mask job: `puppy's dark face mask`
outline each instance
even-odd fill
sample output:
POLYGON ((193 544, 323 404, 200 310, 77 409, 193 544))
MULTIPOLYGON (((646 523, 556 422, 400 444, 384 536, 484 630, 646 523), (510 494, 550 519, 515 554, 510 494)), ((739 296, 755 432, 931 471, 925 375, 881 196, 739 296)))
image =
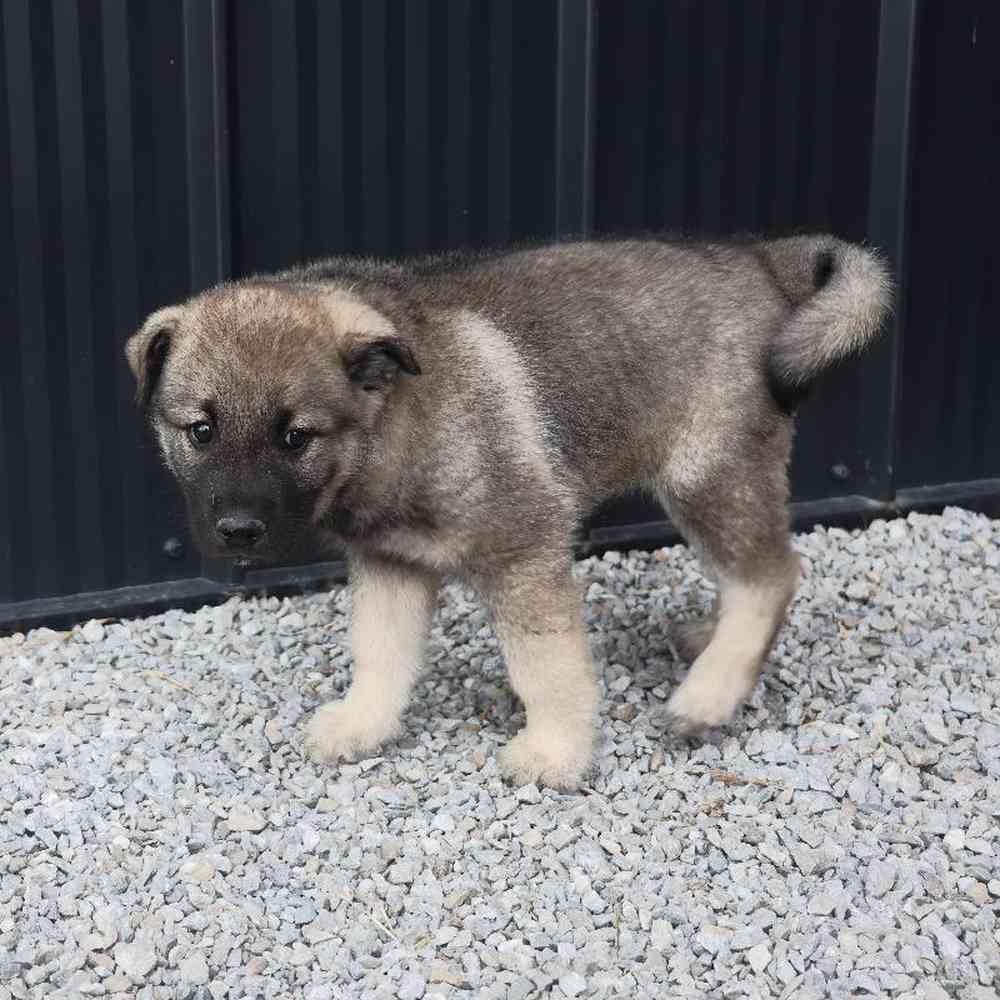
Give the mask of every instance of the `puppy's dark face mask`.
POLYGON ((185 305, 155 312, 128 344, 127 356, 165 461, 183 490, 194 537, 206 556, 269 561, 316 557, 329 549, 338 529, 336 511, 344 511, 349 490, 381 461, 384 415, 402 375, 420 374, 411 349, 383 315, 346 294, 302 286, 239 285, 213 290, 185 305))

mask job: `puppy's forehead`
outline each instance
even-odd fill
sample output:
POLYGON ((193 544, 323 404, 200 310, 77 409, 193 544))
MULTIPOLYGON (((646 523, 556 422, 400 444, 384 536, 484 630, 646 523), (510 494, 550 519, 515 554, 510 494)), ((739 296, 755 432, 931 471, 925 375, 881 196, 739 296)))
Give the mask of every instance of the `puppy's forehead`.
POLYGON ((393 328, 388 320, 349 289, 310 285, 251 285, 225 287, 208 292, 194 303, 196 326, 207 332, 213 330, 235 339, 260 346, 279 338, 288 340, 281 346, 290 347, 310 337, 333 338, 339 347, 356 334, 390 334, 393 328))
POLYGON ((187 320, 189 336, 184 338, 186 350, 208 367, 221 367, 238 375, 245 374, 244 369, 260 370, 264 366, 275 378, 284 371, 296 370, 301 378, 302 369, 328 361, 336 362, 348 325, 366 321, 378 323, 378 315, 348 293, 326 295, 308 288, 260 285, 225 287, 208 292, 192 303, 187 320), (334 308, 327 307, 328 300, 336 304, 334 308))
POLYGON ((205 400, 238 399, 255 408, 283 405, 295 409, 321 389, 333 390, 343 379, 340 351, 351 329, 363 322, 368 330, 384 322, 379 315, 349 293, 328 293, 263 286, 232 286, 207 292, 189 304, 176 347, 175 364, 168 367, 176 377, 166 389, 168 396, 179 399, 196 396, 205 400))
POLYGON ((190 319, 193 332, 203 340, 222 342, 230 346, 258 351, 267 350, 271 345, 290 347, 303 340, 323 333, 323 317, 314 296, 279 287, 257 286, 226 286, 209 291, 192 303, 190 319))

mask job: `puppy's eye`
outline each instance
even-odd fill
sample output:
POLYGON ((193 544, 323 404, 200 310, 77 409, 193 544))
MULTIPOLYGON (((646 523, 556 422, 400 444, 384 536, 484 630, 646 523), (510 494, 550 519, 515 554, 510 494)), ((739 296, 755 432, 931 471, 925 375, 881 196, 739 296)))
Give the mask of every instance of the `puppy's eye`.
POLYGON ((206 421, 200 421, 189 425, 188 430, 189 437, 194 444, 198 446, 203 446, 208 444, 211 440, 213 436, 213 429, 211 424, 206 421))
POLYGON ((293 451, 301 449, 307 442, 309 438, 308 432, 297 428, 293 428, 286 431, 282 439, 282 444, 285 449, 293 451))

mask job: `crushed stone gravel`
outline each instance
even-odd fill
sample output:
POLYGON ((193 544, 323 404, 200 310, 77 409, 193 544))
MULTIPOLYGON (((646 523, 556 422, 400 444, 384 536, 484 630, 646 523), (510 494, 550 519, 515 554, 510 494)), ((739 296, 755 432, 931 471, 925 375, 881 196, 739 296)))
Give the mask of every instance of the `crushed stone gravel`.
POLYGON ((818 530, 796 537, 806 573, 763 678, 735 724, 697 744, 677 743, 662 728, 665 699, 683 673, 666 640, 669 622, 710 604, 712 592, 688 550, 677 548, 586 559, 577 568, 605 698, 595 776, 583 794, 507 786, 498 775, 494 752, 523 724, 485 614, 472 593, 455 584, 444 590, 423 679, 400 740, 376 757, 340 767, 318 767, 301 755, 301 724, 315 706, 341 693, 349 681, 346 590, 282 600, 257 598, 129 621, 91 621, 63 634, 44 629, 0 639, 0 1000, 91 996, 141 1000, 393 998, 434 1000, 558 998, 898 998, 902 1000, 996 1000, 1000 960, 1000 523, 956 508, 874 524, 864 531, 818 530))

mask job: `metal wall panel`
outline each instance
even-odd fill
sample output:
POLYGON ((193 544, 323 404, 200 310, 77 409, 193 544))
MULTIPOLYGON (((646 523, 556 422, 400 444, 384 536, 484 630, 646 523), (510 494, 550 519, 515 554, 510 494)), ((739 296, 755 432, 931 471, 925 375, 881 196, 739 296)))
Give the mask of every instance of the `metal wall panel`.
POLYGON ((633 0, 624 4, 608 0, 598 4, 596 223, 604 231, 658 228, 716 233, 832 227, 848 238, 861 239, 866 235, 867 199, 879 16, 878 0, 845 4, 832 0, 803 4, 793 0, 677 0, 633 0))
POLYGON ((557 160, 557 37, 560 24, 588 8, 577 3, 559 5, 554 0, 476 3, 459 0, 365 0, 302 0, 291 4, 242 0, 230 6, 233 82, 230 110, 232 130, 233 267, 235 274, 278 268, 306 258, 342 253, 392 255, 498 243, 555 233, 560 176, 557 160))
MULTIPOLYGON (((595 220, 598 231, 627 233, 651 229, 703 234, 828 231, 853 241, 868 236, 868 205, 877 74, 880 9, 877 0, 845 4, 830 0, 805 4, 797 0, 681 0, 667 4, 656 0, 599 3, 595 162, 595 220)), ((883 461, 870 427, 885 420, 886 386, 865 384, 864 360, 836 371, 821 382, 801 410, 793 470, 793 498, 804 501, 855 494, 878 495, 883 461)), ((643 521, 661 516, 656 505, 637 500, 615 505, 597 520, 601 527, 627 519, 643 521)))
POLYGON ((0 12, 0 231, 10 235, 0 241, 0 411, 2 415, 0 501, 0 603, 91 591, 197 574, 197 558, 168 558, 161 549, 167 536, 184 536, 178 498, 161 471, 138 418, 121 346, 146 311, 186 294, 192 286, 184 64, 184 23, 181 6, 150 0, 4 0, 0 12))
MULTIPOLYGON (((181 602, 200 602, 238 586, 226 564, 203 564, 188 550, 178 494, 163 472, 135 411, 121 346, 146 312, 224 278, 333 253, 403 254, 565 235, 667 229, 716 233, 823 229, 880 245, 899 272, 901 300, 878 348, 824 380, 803 411, 792 477, 800 523, 1000 497, 998 428, 997 383, 1000 354, 990 338, 998 147, 990 119, 997 105, 1000 17, 986 0, 947 5, 911 0, 740 0, 287 0, 0 0, 0 235, 0 353, 0 627, 181 602)), ((636 526, 661 512, 643 503, 625 501, 591 522, 592 545, 660 539, 664 526, 636 526)), ((251 573, 254 587, 293 588, 340 571, 331 564, 251 573)))
POLYGON ((909 487, 1000 477, 1000 304, 995 277, 1000 269, 997 236, 1000 225, 1000 45, 1000 6, 986 0, 953 4, 923 4, 915 93, 910 216, 910 258, 908 293, 903 303, 905 327, 900 385, 899 480, 909 487))

